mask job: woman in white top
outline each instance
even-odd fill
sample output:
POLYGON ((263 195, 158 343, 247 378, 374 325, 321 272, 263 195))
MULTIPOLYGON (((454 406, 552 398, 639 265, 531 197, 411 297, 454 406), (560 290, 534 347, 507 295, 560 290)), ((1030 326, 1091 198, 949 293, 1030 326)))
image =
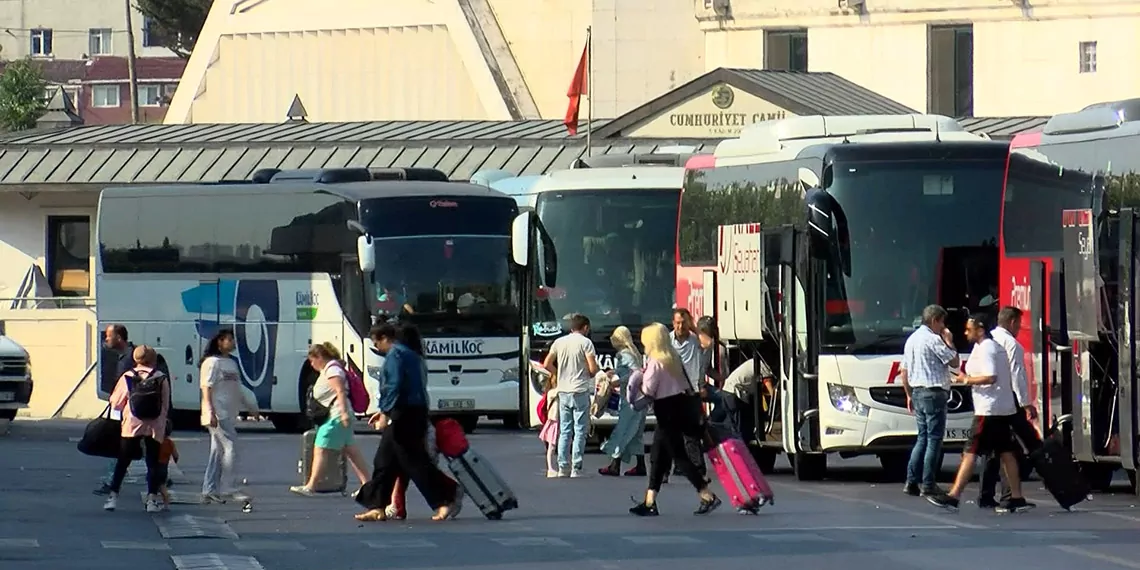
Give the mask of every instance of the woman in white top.
POLYGON ((207 428, 210 435, 210 449, 202 489, 203 497, 206 502, 222 502, 237 495, 236 459, 237 423, 239 412, 244 410, 256 416, 259 408, 242 388, 241 374, 237 361, 230 355, 236 346, 233 330, 221 329, 210 339, 203 353, 201 364, 200 386, 202 394, 201 413, 201 424, 207 428))

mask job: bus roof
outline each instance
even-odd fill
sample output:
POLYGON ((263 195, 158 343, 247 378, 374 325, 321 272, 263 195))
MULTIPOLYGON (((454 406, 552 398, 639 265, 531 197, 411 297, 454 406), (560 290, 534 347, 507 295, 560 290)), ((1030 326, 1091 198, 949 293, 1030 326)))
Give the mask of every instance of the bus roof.
POLYGON ((1004 141, 978 140, 976 141, 944 141, 940 143, 931 142, 927 144, 911 142, 903 142, 864 144, 828 145, 826 154, 834 159, 853 160, 914 160, 951 158, 959 160, 966 159, 999 159, 1004 161, 1008 155, 1009 143, 1004 141))
POLYGON ((693 156, 686 162, 685 166, 686 170, 694 170, 711 168, 715 166, 715 154, 699 154, 693 156))
POLYGON ((650 166, 645 167, 595 168, 576 169, 557 171, 540 177, 531 188, 532 192, 587 190, 631 190, 680 189, 683 185, 685 169, 681 167, 650 166))
POLYGON ((324 184, 283 182, 260 184, 176 184, 161 186, 134 186, 105 188, 101 195, 105 197, 131 197, 152 196, 171 193, 194 196, 224 196, 235 193, 298 194, 323 192, 353 201, 377 198, 407 198, 437 196, 460 197, 511 197, 485 186, 466 183, 417 181, 373 181, 335 184, 324 184))
POLYGON ((491 183, 490 188, 511 196, 529 193, 538 180, 543 177, 540 175, 528 175, 501 179, 491 183))
POLYGON ((717 145, 714 157, 717 166, 771 162, 794 159, 806 147, 846 142, 855 143, 871 143, 925 141, 979 141, 987 139, 966 132, 954 119, 940 115, 905 115, 825 116, 810 116, 762 122, 746 127, 739 138, 726 140, 717 145))

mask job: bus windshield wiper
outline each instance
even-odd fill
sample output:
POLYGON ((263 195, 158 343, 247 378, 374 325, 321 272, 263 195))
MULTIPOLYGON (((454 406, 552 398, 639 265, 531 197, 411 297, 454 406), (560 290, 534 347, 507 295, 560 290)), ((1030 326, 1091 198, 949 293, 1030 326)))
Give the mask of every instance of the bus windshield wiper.
POLYGON ((911 331, 898 331, 900 332, 882 333, 878 334, 874 339, 860 343, 856 343, 848 345, 847 350, 848 353, 855 353, 874 348, 899 340, 904 340, 911 335, 911 331))

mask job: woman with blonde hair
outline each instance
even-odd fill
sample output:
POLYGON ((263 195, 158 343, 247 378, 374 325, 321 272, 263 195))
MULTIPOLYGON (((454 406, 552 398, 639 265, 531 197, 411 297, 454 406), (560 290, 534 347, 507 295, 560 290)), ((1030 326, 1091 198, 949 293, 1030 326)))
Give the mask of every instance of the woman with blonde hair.
POLYGON ((329 342, 312 345, 308 352, 308 361, 313 370, 319 371, 319 376, 313 387, 312 397, 327 413, 327 418, 313 417, 317 426, 314 455, 307 481, 304 485, 290 487, 290 492, 310 497, 315 494, 314 490, 325 469, 336 461, 338 455, 343 453, 363 486, 369 479, 364 457, 354 443, 352 423, 354 419, 348 393, 347 374, 340 360, 341 356, 338 349, 329 342))
MULTIPOLYGON (((607 441, 601 447, 602 451, 611 458, 611 464, 598 470, 600 475, 607 476, 619 476, 622 463, 636 460, 636 465, 626 472, 625 476, 645 476, 647 472, 645 464, 643 436, 647 412, 633 407, 626 398, 621 398, 617 422, 607 441)), ((642 357, 634 343, 630 329, 625 326, 618 326, 611 335, 611 343, 617 350, 615 370, 608 372, 612 382, 615 378, 623 395, 627 390, 629 380, 633 373, 642 368, 642 357)))
POLYGON ((630 513, 639 516, 655 516, 659 514, 656 499, 663 481, 674 461, 699 495, 700 503, 694 514, 707 515, 721 505, 721 500, 709 490, 708 483, 686 453, 684 438, 688 436, 699 440, 704 437, 699 408, 679 355, 672 347, 669 330, 662 323, 653 323, 642 329, 641 340, 645 353, 645 370, 633 374, 629 382, 629 400, 633 405, 647 398, 652 401, 657 424, 651 449, 649 483, 643 500, 630 509, 630 513))

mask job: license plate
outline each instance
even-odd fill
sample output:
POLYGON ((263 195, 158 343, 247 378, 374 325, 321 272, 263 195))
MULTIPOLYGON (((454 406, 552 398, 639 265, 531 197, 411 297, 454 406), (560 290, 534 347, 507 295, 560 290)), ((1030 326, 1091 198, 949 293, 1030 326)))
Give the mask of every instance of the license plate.
POLYGON ((15 392, 0 392, 0 402, 10 402, 15 401, 15 392))
POLYGON ((438 402, 438 410, 473 410, 475 407, 475 400, 471 399, 440 399, 438 402))
POLYGON ((949 440, 968 440, 972 435, 972 430, 969 428, 947 428, 945 432, 944 439, 949 440))

